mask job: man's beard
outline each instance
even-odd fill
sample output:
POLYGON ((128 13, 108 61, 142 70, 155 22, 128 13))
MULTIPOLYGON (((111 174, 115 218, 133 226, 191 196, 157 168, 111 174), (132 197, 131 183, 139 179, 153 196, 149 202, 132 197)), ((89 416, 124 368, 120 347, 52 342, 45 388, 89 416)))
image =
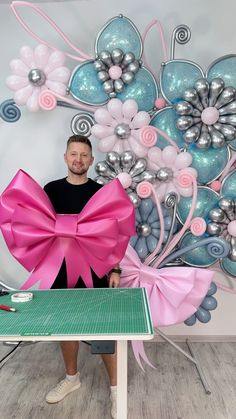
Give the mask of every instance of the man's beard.
POLYGON ((71 169, 69 169, 72 174, 79 176, 81 176, 87 173, 87 169, 83 168, 79 169, 77 169, 77 171, 70 168, 71 169))

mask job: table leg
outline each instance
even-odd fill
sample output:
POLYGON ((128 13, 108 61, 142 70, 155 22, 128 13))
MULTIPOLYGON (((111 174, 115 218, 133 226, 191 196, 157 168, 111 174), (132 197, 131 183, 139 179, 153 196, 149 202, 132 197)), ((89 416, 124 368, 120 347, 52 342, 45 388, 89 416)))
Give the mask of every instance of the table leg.
POLYGON ((123 340, 124 341, 118 341, 117 344, 117 419, 127 419, 127 365, 128 361, 127 354, 127 341, 123 340))

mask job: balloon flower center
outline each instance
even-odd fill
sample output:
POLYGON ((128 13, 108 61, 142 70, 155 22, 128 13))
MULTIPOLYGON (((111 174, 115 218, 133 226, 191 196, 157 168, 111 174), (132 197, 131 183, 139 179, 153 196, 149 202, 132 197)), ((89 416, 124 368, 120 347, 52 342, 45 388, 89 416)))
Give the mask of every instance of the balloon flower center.
POLYGON ((173 177, 173 172, 171 168, 167 167, 163 167, 158 170, 156 176, 158 181, 159 180, 161 182, 166 182, 170 181, 173 177))
POLYGON ((112 80, 116 80, 120 78, 122 74, 122 70, 118 65, 114 65, 109 68, 109 75, 112 80))
POLYGON ((42 86, 45 82, 46 80, 46 76, 44 72, 40 69, 36 69, 38 68, 34 69, 33 69, 29 72, 28 76, 29 82, 38 87, 42 86))
POLYGON ((120 139, 125 139, 129 138, 131 130, 128 124, 123 123, 119 123, 115 128, 114 132, 116 136, 120 139))
POLYGON ((150 235, 151 231, 151 226, 147 223, 141 223, 143 224, 139 224, 136 228, 137 233, 139 236, 148 237, 150 235))
POLYGON ((231 221, 228 225, 228 232, 231 236, 236 237, 236 220, 231 221))
POLYGON ((204 124, 208 125, 212 125, 216 123, 218 121, 219 117, 219 110, 214 107, 208 107, 204 109, 201 115, 201 119, 204 124))

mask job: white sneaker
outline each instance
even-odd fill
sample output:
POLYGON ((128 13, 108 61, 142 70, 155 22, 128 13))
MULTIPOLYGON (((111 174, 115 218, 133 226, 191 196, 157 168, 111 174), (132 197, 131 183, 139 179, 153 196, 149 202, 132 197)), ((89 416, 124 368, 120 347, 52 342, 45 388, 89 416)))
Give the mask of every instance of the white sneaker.
POLYGON ((66 378, 59 382, 46 396, 46 402, 51 403, 56 403, 62 400, 66 396, 70 393, 79 388, 81 384, 79 377, 79 373, 76 380, 71 381, 66 378))
POLYGON ((112 419, 117 419, 117 386, 116 388, 115 386, 111 388, 110 396, 111 406, 111 415, 112 419))

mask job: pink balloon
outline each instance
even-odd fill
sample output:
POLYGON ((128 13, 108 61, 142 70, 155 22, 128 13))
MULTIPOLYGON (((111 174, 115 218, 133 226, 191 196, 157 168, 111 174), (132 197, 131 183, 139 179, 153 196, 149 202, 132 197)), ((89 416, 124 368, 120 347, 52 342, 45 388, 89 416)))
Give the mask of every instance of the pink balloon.
POLYGON ((102 139, 98 142, 98 149, 103 152, 108 152, 112 150, 115 144, 117 139, 115 135, 110 135, 112 136, 106 137, 102 139))
POLYGON ((147 198, 151 196, 152 192, 152 187, 150 183, 146 181, 142 181, 144 182, 139 183, 136 190, 139 197, 142 198, 147 198))
POLYGON ((228 232, 231 236, 236 237, 236 220, 231 221, 228 225, 228 232))
POLYGON ((214 181, 210 184, 210 186, 213 190, 217 192, 220 191, 221 187, 221 182, 216 180, 214 181))
POLYGON ((57 101, 55 97, 52 92, 48 90, 45 90, 41 92, 39 96, 39 106, 44 110, 48 110, 46 111, 52 110, 56 107, 57 103, 57 101))
POLYGON ((139 111, 134 117, 131 123, 130 124, 130 128, 133 129, 138 129, 143 127, 149 125, 150 121, 150 116, 147 112, 143 111, 139 111))
POLYGON ((206 222, 203 218, 199 217, 196 217, 192 220, 190 229, 192 234, 195 236, 200 236, 204 234, 206 230, 207 224, 206 226, 206 222))
POLYGON ((57 51, 53 51, 49 57, 47 65, 44 68, 44 72, 47 74, 55 69, 55 68, 63 66, 65 60, 65 56, 61 51, 55 50, 57 51))
POLYGON ((95 111, 94 116, 95 120, 98 124, 105 125, 112 125, 112 118, 110 114, 107 109, 103 108, 99 108, 95 111))
POLYGON ((156 99, 155 103, 155 107, 158 109, 162 109, 166 106, 166 102, 164 98, 161 97, 161 98, 156 99))
POLYGON ((192 161, 192 157, 190 153, 186 152, 182 152, 176 156, 175 165, 176 169, 182 169, 186 168, 191 165, 192 161))
POLYGON ((206 107, 201 114, 201 118, 202 122, 206 124, 207 125, 212 125, 218 121, 220 115, 218 109, 214 107, 206 107))
POLYGON ((20 55, 22 60, 30 69, 35 68, 36 68, 35 58, 34 55, 34 51, 28 46, 23 46, 20 50, 20 55))
POLYGON ((153 147, 148 150, 148 156, 147 154, 148 160, 148 164, 152 164, 154 170, 158 170, 161 167, 162 163, 162 150, 157 147, 153 147))
POLYGON ((32 93, 33 91, 33 86, 29 84, 25 87, 19 90, 14 94, 14 100, 17 105, 25 105, 28 99, 32 93))
POLYGON ((13 73, 16 75, 20 76, 27 77, 30 70, 30 69, 22 60, 18 59, 14 59, 10 61, 10 67, 13 73))
POLYGON ((6 80, 6 84, 8 88, 15 91, 25 87, 29 84, 29 82, 28 78, 19 76, 17 75, 9 75, 6 80))
POLYGON ((42 69, 47 65, 50 54, 50 50, 49 49, 46 45, 42 44, 41 44, 37 46, 34 51, 36 67, 42 69))
POLYGON ((114 133, 114 129, 112 127, 100 125, 99 124, 95 124, 91 129, 91 133, 95 138, 102 139, 106 137, 110 136, 114 133))
POLYGON ((131 135, 128 139, 128 141, 134 153, 140 158, 145 157, 147 154, 147 150, 149 150, 145 147, 132 136, 131 135))
POLYGON ((112 99, 108 102, 107 108, 112 117, 116 119, 117 123, 123 122, 122 101, 116 98, 112 99))
POLYGON ((49 72, 47 76, 50 80, 58 82, 67 83, 69 79, 70 75, 70 70, 66 67, 62 66, 57 68, 51 72, 49 72))
POLYGON ((177 152, 175 148, 172 146, 168 146, 164 148, 162 153, 162 157, 164 164, 166 164, 170 166, 174 164, 175 161, 177 156, 177 152))
POLYGON ((40 108, 39 104, 39 100, 40 88, 34 88, 34 89, 31 95, 28 99, 26 103, 27 108, 32 112, 37 112, 40 108))
POLYGON ((138 106, 135 100, 131 99, 127 99, 123 104, 122 108, 124 117, 127 121, 131 121, 131 119, 135 116, 138 111, 138 106))
POLYGON ((67 88, 65 84, 59 82, 53 81, 47 79, 45 83, 45 84, 48 88, 49 89, 56 93, 57 93, 62 96, 66 96, 67 92, 67 88))
POLYGON ((117 176, 117 177, 121 183, 124 188, 124 189, 129 188, 132 183, 132 179, 131 175, 126 172, 122 172, 124 173, 119 173, 117 176))
POLYGON ((120 78, 122 74, 122 70, 119 66, 115 65, 113 66, 111 66, 109 70, 109 75, 112 80, 116 80, 120 78))

